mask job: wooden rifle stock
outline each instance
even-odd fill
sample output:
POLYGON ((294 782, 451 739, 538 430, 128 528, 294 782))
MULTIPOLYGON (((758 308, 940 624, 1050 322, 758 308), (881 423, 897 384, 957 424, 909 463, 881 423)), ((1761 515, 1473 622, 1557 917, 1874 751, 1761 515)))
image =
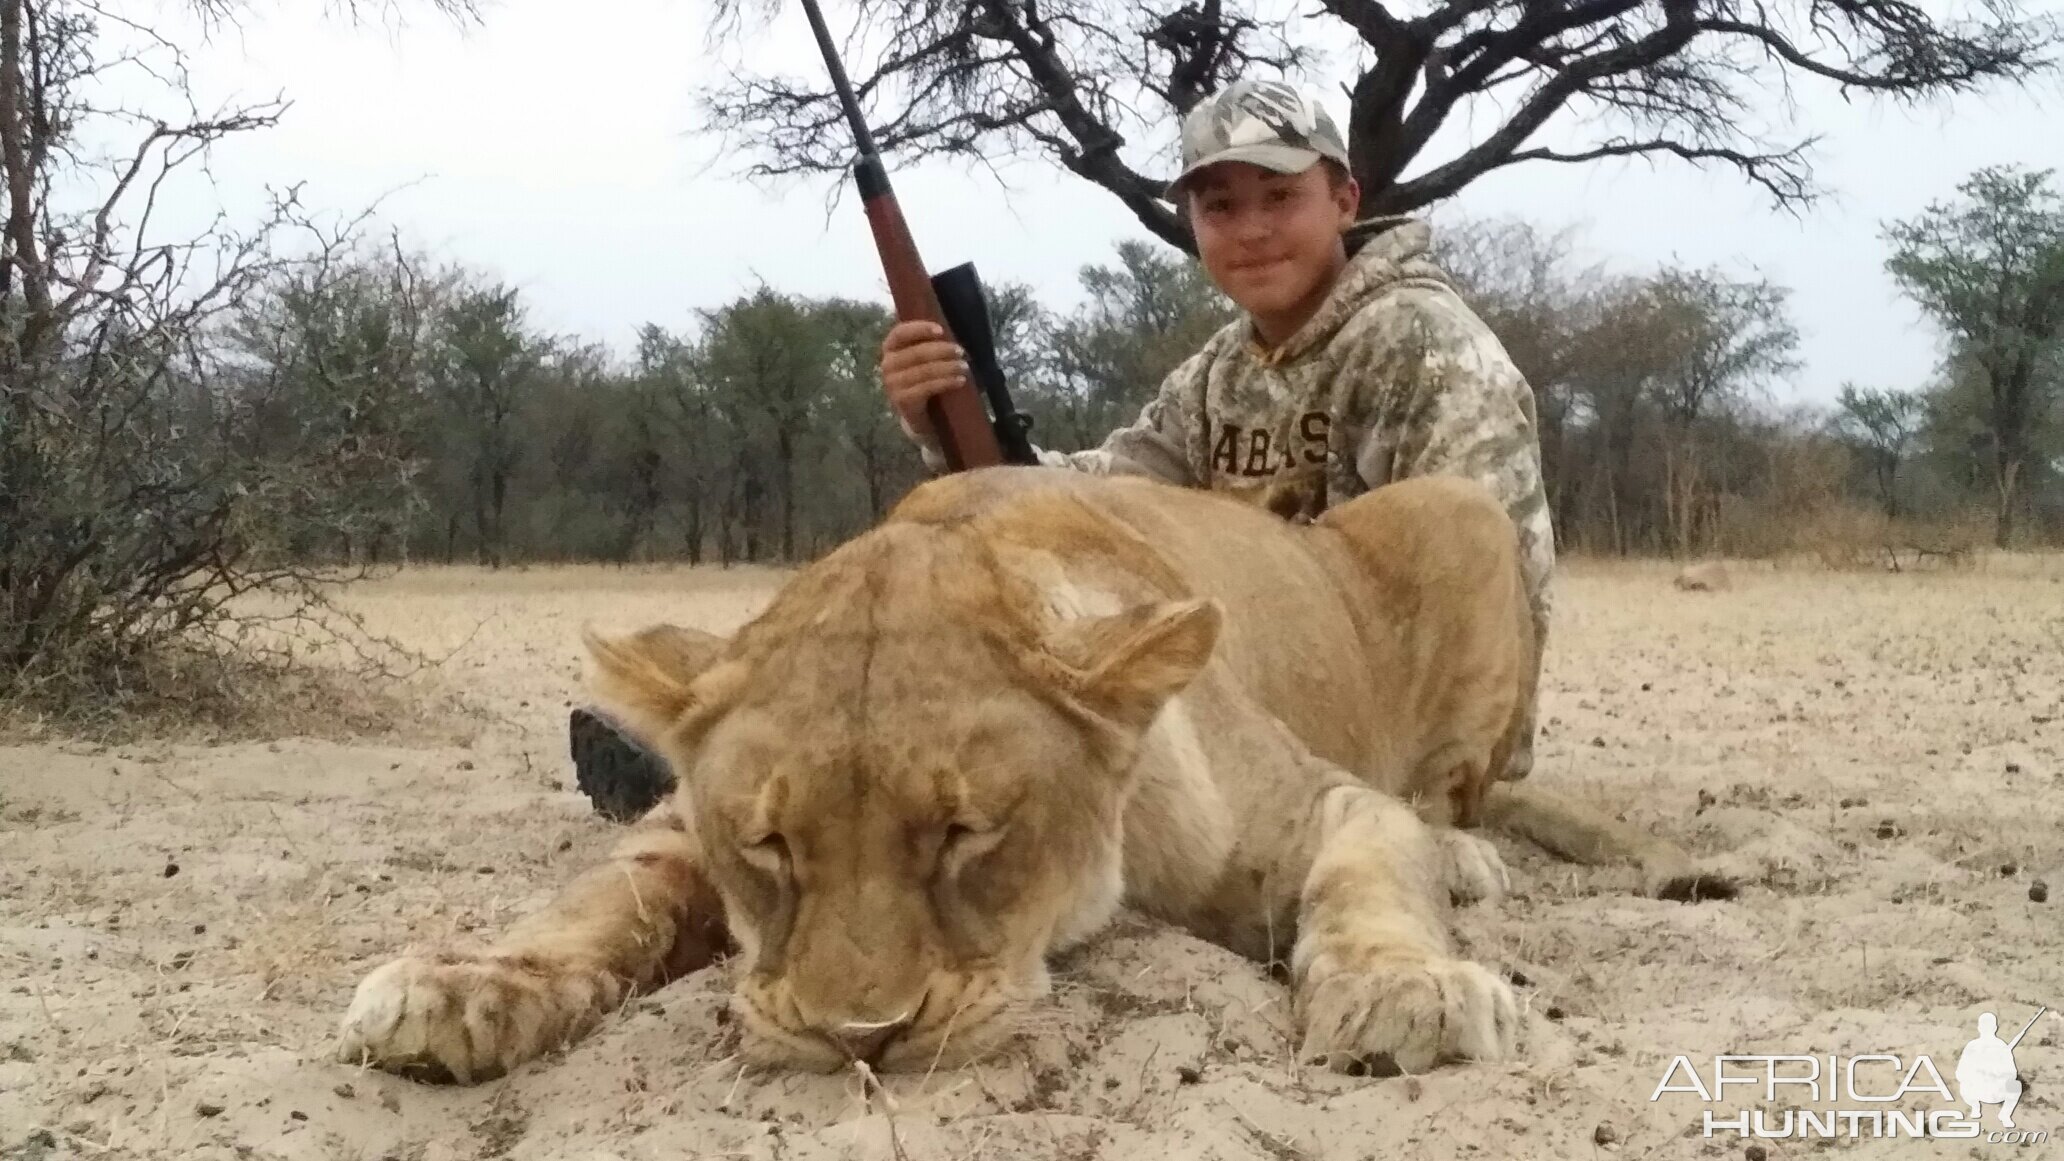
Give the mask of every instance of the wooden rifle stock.
MULTIPOLYGON (((953 334, 886 174, 816 0, 802 2, 860 152, 853 174, 889 285, 899 321, 928 321, 953 334)), ((1001 464, 1006 458, 974 383, 965 378, 959 385, 927 400, 927 415, 950 471, 1001 464)))
MULTIPOLYGON (((866 173, 870 164, 876 173, 881 173, 879 159, 865 155, 855 173, 862 188, 863 204, 890 288, 896 314, 900 321, 929 320, 952 334, 926 269, 884 173, 880 191, 868 197, 866 173)), ((961 384, 927 400, 927 414, 950 472, 1003 463, 1003 452, 973 382, 964 379, 961 384)))

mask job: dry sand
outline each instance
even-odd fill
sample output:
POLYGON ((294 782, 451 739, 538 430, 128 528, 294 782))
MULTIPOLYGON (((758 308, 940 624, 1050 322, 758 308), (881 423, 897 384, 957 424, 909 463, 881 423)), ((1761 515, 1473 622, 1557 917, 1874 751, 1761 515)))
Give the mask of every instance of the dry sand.
MULTIPOLYGON (((1180 934, 1132 921, 1059 966, 1054 1015, 992 1064, 889 1082, 894 1108, 866 1100, 854 1078, 744 1072, 735 1061, 718 967, 644 998, 570 1050, 479 1088, 435 1088, 327 1062, 328 1041, 356 979, 413 938, 494 930, 538 903, 613 837, 570 786, 563 716, 578 694, 577 625, 619 629, 662 618, 728 631, 760 606, 775 573, 417 570, 354 597, 376 626, 451 656, 421 696, 465 695, 478 709, 449 730, 343 743, 296 739, 227 746, 54 744, 0 749, 0 1158, 531 1159, 970 1157, 1244 1159, 1742 1157, 1742 1142, 1700 1137, 1696 1096, 1649 1099, 1673 1054, 1928 1052, 1948 1074, 1983 1009, 2013 1029, 2039 1005, 2064 1006, 2064 900, 2032 901, 2036 881, 2064 890, 2064 565, 2021 557, 1958 573, 1854 576, 1735 567, 1729 592, 1680 593, 1667 567, 1575 567, 1562 584, 1536 779, 1611 807, 1737 869, 1750 883, 1740 900, 1687 906, 1632 896, 1627 873, 1566 867, 1504 842, 1517 896, 1458 916, 1471 955, 1516 974, 1528 1013, 1524 1060, 1386 1080, 1336 1078, 1292 1065, 1282 990, 1254 966, 1180 934)), ((2022 1127, 2064 1133, 2064 1022, 2046 1016, 2021 1046, 2022 1127)), ((2012 1156, 2016 1145, 1898 1140, 1841 1147, 1845 1156, 2012 1156)), ((1809 1141, 1767 1141, 1768 1157, 1819 1155, 1809 1141)))

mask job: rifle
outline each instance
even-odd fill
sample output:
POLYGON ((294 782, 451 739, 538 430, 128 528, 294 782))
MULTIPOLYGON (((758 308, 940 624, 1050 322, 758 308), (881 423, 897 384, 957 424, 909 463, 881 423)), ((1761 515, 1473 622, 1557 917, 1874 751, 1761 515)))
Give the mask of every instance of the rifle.
POLYGON ((802 2, 859 150, 853 173, 889 285, 897 316, 901 321, 926 320, 944 327, 965 352, 972 381, 929 398, 926 411, 950 472, 1000 463, 1032 464, 1037 461, 1028 437, 1032 419, 1016 411, 995 353, 993 331, 981 285, 971 262, 928 276, 816 0, 802 2))
POLYGON ((2038 1010, 2007 1045, 2009 1051, 2016 1047, 2032 1028, 2034 1023, 2048 1010, 2046 1006, 2041 1006, 2038 1010))

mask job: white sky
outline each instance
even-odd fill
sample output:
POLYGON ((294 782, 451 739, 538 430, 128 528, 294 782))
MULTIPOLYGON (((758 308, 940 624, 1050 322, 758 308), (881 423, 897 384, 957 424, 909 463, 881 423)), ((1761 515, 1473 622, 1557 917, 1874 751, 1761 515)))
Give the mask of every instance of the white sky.
MULTIPOLYGON (((231 139, 213 153, 214 185, 186 182, 161 197, 164 224, 197 223, 223 205, 237 215, 256 211, 263 186, 305 181, 303 204, 349 211, 387 195, 381 215, 414 244, 522 285, 538 325, 629 349, 637 326, 650 320, 675 329, 759 281, 796 293, 886 297, 858 200, 848 195, 826 223, 827 177, 770 187, 747 185, 693 118, 692 88, 716 74, 704 51, 706 4, 649 0, 492 0, 481 27, 463 33, 427 8, 400 0, 404 27, 354 27, 306 1, 262 6, 189 56, 207 98, 284 96, 293 102, 280 127, 231 139)), ((1632 269, 1667 260, 1761 273, 1792 288, 1805 365, 1782 398, 1828 400, 1844 380, 1899 387, 1922 384, 1936 366, 1936 337, 1884 275, 1880 224, 1945 196, 1976 166, 2012 162, 2064 170, 2061 88, 2048 81, 2035 90, 1994 92, 1914 114, 1889 105, 1847 104, 1827 86, 1800 86, 1801 123, 1822 136, 1816 176, 1834 195, 1801 220, 1774 211, 1760 192, 1729 170, 1698 171, 1675 161, 1517 166, 1480 181, 1454 207, 1471 215, 1520 215, 1550 227, 1577 223, 1592 255, 1632 269)), ((985 171, 942 165, 906 167, 887 159, 923 254, 934 269, 972 258, 986 279, 1026 280, 1056 308, 1077 301, 1077 269, 1110 259, 1116 241, 1146 234, 1114 198, 1078 179, 1027 165, 1007 169, 1008 193, 985 171)), ((814 81, 819 67, 797 5, 788 3, 772 37, 754 42, 767 61, 814 81)), ((159 25, 191 45, 175 17, 159 25)))

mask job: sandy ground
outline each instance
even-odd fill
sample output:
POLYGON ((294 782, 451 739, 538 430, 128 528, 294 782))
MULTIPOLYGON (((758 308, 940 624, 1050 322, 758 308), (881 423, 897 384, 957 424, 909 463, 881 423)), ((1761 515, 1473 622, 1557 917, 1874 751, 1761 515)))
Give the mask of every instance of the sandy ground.
MULTIPOLYGON (((1678 1092, 1650 1100, 1672 1057, 1740 1053, 1930 1054, 1946 1076, 1986 1009, 2013 1030, 2042 1004, 2064 1007, 2064 900, 2034 901, 2064 887, 2064 562, 2020 558, 1957 573, 1888 576, 1738 569, 1730 592, 1679 593, 1662 567, 1576 567, 1562 584, 1536 779, 1619 811, 1737 869, 1750 884, 1738 901, 1687 906, 1632 896, 1626 873, 1566 867, 1504 842, 1517 895, 1457 917, 1471 955, 1513 974, 1528 1011, 1524 1060, 1385 1080, 1337 1078, 1293 1066, 1282 990, 1254 966, 1182 935, 1131 921, 1059 965, 1055 1016, 992 1064, 890 1082, 893 1110, 850 1078, 743 1072, 734 1058, 719 967, 639 1001, 567 1052, 479 1088, 435 1088, 329 1063, 324 1051, 356 979, 414 937, 493 930, 537 903, 609 843, 613 828, 587 811, 564 756, 564 712, 578 695, 577 628, 584 618, 612 630, 663 617, 725 631, 752 614, 777 578, 760 572, 418 571, 355 597, 376 626, 450 657, 422 696, 464 695, 477 709, 458 728, 343 744, 293 738, 235 746, 67 744, 0 749, 0 1158, 529 1159, 968 1157, 1245 1159, 1755 1157, 1730 1135, 1701 1137, 1700 1111, 1808 1103, 1735 1088, 1721 1105, 1678 1092)), ((2018 1124, 2064 1135, 2064 1020, 2042 1018, 2016 1052, 2027 1090, 2018 1124)), ((1835 1150, 1863 1156, 2041 1156, 2053 1149, 1984 1142, 1867 1141, 1835 1150)), ((1771 1139, 1765 1157, 1819 1155, 1827 1143, 1771 1139)))

